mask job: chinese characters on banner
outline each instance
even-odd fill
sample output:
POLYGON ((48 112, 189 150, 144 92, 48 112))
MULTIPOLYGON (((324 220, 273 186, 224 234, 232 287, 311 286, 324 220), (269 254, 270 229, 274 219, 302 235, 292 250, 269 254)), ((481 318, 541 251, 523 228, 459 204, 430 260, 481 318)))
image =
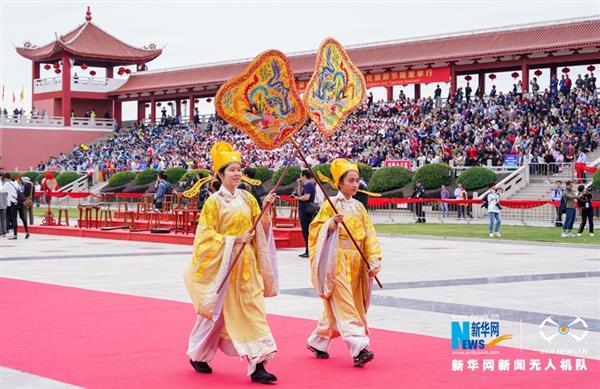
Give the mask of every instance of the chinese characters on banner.
MULTIPOLYGON (((425 84, 437 82, 444 83, 450 82, 450 67, 443 67, 441 68, 432 68, 411 70, 391 71, 380 73, 373 73, 364 75, 366 82, 368 88, 387 86, 414 84, 425 84)), ((308 80, 296 80, 296 84, 298 92, 303 92, 307 86, 308 80)))
POLYGON ((402 159, 398 160, 396 159, 394 160, 385 160, 383 165, 384 167, 397 166, 402 167, 408 170, 409 172, 411 169, 411 160, 406 159, 402 159))
POLYGON ((431 68, 411 70, 391 71, 381 73, 367 74, 365 76, 366 83, 368 88, 386 86, 414 84, 425 84, 437 82, 441 82, 445 83, 450 81, 450 67, 444 67, 442 68, 431 68))

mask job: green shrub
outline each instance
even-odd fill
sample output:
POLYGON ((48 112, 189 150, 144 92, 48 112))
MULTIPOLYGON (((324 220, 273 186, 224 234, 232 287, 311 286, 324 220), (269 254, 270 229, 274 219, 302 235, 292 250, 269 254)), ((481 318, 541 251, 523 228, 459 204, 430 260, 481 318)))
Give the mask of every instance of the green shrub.
POLYGON ((435 164, 428 164, 418 169, 412 179, 413 185, 418 181, 420 181, 425 189, 437 189, 441 187, 441 185, 450 185, 453 181, 452 169, 446 164, 437 163, 435 164))
POLYGON ((205 169, 191 169, 193 170, 188 170, 179 180, 180 182, 184 182, 188 180, 191 177, 195 177, 196 175, 200 175, 200 178, 203 178, 210 174, 209 170, 205 169))
POLYGON ((153 169, 150 169, 137 173, 134 182, 137 185, 146 185, 151 183, 156 180, 157 175, 157 171, 153 169))
POLYGON ((172 184, 173 184, 177 183, 186 172, 186 169, 185 169, 181 167, 175 167, 166 170, 165 173, 167 177, 167 181, 172 184))
POLYGON ((496 180, 496 176, 493 171, 485 167, 475 166, 476 167, 471 167, 463 171, 459 177, 458 176, 457 182, 462 184, 466 190, 473 190, 485 187, 496 180))
POLYGON ((600 191, 600 169, 594 174, 593 179, 592 185, 596 190, 600 191))
MULTIPOLYGON (((283 186, 291 184, 295 182, 300 176, 301 171, 299 167, 297 166, 290 166, 281 184, 283 186)), ((280 176, 282 175, 285 168, 286 167, 280 167, 275 173, 273 177, 273 179, 276 183, 278 181, 280 176)))
POLYGON ((375 171, 369 182, 369 191, 380 193, 401 188, 410 182, 411 178, 410 172, 404 168, 396 166, 384 167, 375 171))
POLYGON ((364 163, 360 162, 359 161, 358 166, 360 176, 365 182, 366 183, 370 182, 371 178, 373 175, 373 169, 368 165, 364 163))
POLYGON ((79 174, 75 172, 66 171, 61 173, 56 177, 59 187, 62 187, 69 184, 74 181, 80 178, 79 174))
POLYGON ((268 168, 261 166, 257 166, 255 169, 256 173, 255 175, 255 179, 257 179, 263 182, 267 181, 273 177, 273 171, 268 168))
POLYGON ((124 172, 118 172, 112 175, 109 180, 108 183, 108 187, 116 187, 124 185, 130 182, 135 179, 135 173, 126 171, 122 171, 124 172))

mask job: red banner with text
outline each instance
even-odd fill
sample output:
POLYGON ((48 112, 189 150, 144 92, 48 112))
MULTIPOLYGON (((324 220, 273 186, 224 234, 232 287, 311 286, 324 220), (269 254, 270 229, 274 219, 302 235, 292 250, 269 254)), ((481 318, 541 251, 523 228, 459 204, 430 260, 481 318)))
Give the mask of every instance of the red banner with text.
POLYGON ((375 73, 365 74, 365 79, 367 84, 367 88, 387 86, 414 84, 425 84, 437 82, 441 82, 445 83, 450 81, 450 67, 443 67, 441 68, 431 68, 410 70, 394 71, 389 71, 381 73, 375 73))

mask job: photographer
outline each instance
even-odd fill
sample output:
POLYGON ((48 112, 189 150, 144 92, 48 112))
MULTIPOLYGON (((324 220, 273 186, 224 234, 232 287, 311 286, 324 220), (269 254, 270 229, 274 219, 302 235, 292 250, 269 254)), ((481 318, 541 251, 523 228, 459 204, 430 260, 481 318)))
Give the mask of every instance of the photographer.
POLYGON ((582 185, 578 186, 577 204, 581 212, 581 223, 578 231, 577 236, 581 236, 586 225, 586 220, 589 221, 589 232, 591 237, 594 237, 593 216, 592 195, 589 190, 582 185))

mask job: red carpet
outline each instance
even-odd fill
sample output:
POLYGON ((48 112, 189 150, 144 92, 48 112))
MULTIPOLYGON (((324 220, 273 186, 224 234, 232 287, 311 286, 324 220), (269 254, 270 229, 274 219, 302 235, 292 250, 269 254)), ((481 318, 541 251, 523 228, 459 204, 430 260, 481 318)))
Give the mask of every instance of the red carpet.
MULTIPOLYGON (((246 364, 238 359, 219 354, 212 364, 216 373, 206 376, 195 373, 188 364, 185 352, 187 337, 195 318, 190 304, 0 278, 1 313, 0 338, 0 365, 88 388, 222 388, 253 387, 245 374, 246 364)), ((270 315, 269 320, 280 350, 268 368, 279 377, 278 386, 289 388, 367 388, 431 388, 446 387, 491 388, 495 387, 528 388, 540 385, 551 385, 555 388, 596 388, 600 378, 600 362, 586 359, 588 371, 512 372, 451 372, 450 340, 381 330, 373 330, 371 348, 376 354, 375 360, 363 369, 353 368, 345 347, 340 340, 335 340, 330 360, 316 360, 304 347, 304 340, 314 325, 313 321, 270 315)), ((493 359, 540 358, 545 368, 547 357, 534 353, 499 347, 500 355, 493 359)), ((558 368, 560 357, 553 356, 553 362, 558 368)))

